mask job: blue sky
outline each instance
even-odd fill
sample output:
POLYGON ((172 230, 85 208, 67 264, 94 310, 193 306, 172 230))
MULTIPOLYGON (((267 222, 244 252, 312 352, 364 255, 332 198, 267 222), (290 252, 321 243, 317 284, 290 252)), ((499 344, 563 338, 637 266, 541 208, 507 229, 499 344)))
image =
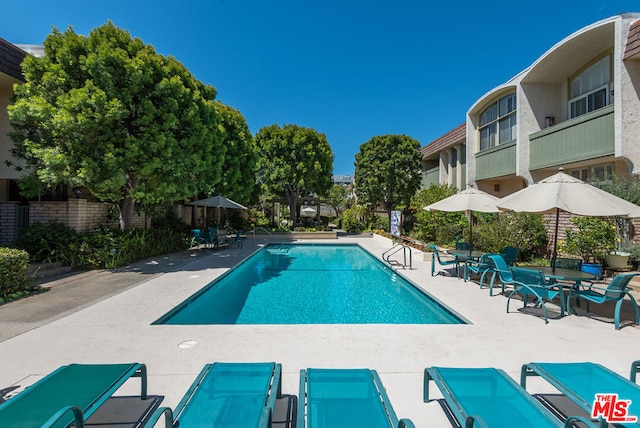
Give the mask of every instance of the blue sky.
POLYGON ((176 56, 199 80, 217 87, 219 100, 241 111, 254 135, 261 127, 273 124, 295 124, 312 128, 326 135, 335 155, 334 174, 352 174, 358 147, 375 135, 406 134, 426 144, 464 122, 467 109, 487 91, 503 83, 527 67, 554 44, 581 28, 599 20, 624 12, 640 12, 640 0, 495 1, 491 2, 467 1, 431 2, 427 1, 243 0, 122 1, 118 0, 92 2, 72 0, 44 1, 24 0, 3 5, 0 17, 0 37, 16 44, 41 44, 54 26, 63 31, 71 25, 77 33, 84 34, 109 20, 154 47, 159 54, 176 56))

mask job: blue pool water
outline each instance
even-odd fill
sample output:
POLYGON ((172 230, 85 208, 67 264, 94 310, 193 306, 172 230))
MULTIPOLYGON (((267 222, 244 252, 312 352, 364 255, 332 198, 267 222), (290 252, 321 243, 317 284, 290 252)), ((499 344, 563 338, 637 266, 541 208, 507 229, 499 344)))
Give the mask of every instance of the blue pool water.
POLYGON ((279 244, 267 246, 199 291, 154 323, 188 325, 203 324, 460 324, 461 320, 357 245, 321 244, 279 244))

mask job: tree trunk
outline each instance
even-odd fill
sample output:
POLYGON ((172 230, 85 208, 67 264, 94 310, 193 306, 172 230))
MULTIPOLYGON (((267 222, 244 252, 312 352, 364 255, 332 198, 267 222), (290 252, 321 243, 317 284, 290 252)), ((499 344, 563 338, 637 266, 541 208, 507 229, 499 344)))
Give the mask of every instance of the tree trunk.
POLYGON ((121 200, 119 204, 120 210, 120 217, 119 222, 121 230, 126 231, 132 229, 133 225, 133 218, 135 203, 128 195, 125 198, 121 200))

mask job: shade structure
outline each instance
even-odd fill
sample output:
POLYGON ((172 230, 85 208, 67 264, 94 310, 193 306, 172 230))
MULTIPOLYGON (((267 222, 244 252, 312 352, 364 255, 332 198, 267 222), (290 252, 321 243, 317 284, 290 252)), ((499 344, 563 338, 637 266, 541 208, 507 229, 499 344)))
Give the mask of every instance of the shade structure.
POLYGON ((200 206, 209 207, 226 208, 235 209, 246 209, 248 208, 232 200, 220 195, 188 203, 188 205, 200 206))
POLYGON ((557 255, 558 222, 560 210, 577 215, 603 217, 613 216, 632 217, 640 217, 640 207, 614 195, 597 188, 563 172, 561 167, 558 173, 539 182, 503 198, 497 204, 498 208, 518 212, 541 213, 556 213, 556 218, 552 258, 551 263, 554 268, 557 255))
POLYGON ((316 207, 308 206, 303 206, 305 207, 301 208, 301 214, 312 216, 315 216, 317 213, 317 209, 316 207))
MULTIPOLYGON (((239 209, 246 209, 248 208, 232 200, 220 195, 188 203, 188 205, 208 207, 213 207, 218 208, 217 213, 216 224, 220 224, 220 208, 239 209)), ((206 222, 206 209, 205 211, 205 224, 206 222)))
MULTIPOLYGON (((422 208, 426 210, 452 212, 471 211, 470 232, 470 244, 472 244, 472 233, 473 211, 482 212, 498 212, 502 211, 496 205, 500 198, 496 197, 473 187, 470 187, 451 196, 422 208)), ((472 249, 473 245, 469 247, 472 249)))

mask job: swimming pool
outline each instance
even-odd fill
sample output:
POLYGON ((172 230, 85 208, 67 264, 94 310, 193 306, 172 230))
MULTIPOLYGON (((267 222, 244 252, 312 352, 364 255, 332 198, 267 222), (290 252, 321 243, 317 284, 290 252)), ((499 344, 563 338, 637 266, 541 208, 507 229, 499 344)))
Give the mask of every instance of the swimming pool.
POLYGON ((153 324, 177 324, 181 325, 210 324, 459 324, 464 322, 434 299, 427 295, 356 244, 270 244, 218 278, 159 319, 153 324))

